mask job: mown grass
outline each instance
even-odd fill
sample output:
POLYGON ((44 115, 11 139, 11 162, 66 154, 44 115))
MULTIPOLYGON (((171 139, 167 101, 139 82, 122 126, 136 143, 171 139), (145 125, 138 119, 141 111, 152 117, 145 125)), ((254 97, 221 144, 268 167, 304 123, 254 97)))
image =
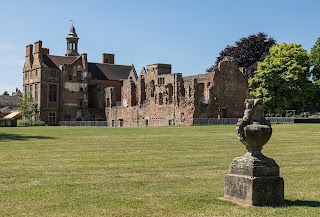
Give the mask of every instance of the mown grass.
POLYGON ((125 128, 81 127, 39 127, 17 128, 0 128, 0 216, 7 216, 319 216, 320 211, 320 150, 319 146, 320 136, 320 125, 291 124, 289 125, 273 125, 273 136, 262 152, 273 159, 280 165, 281 175, 285 181, 285 197, 287 206, 279 208, 265 207, 244 208, 218 198, 223 197, 224 178, 232 159, 245 153, 245 148, 235 137, 235 126, 170 127, 125 128))

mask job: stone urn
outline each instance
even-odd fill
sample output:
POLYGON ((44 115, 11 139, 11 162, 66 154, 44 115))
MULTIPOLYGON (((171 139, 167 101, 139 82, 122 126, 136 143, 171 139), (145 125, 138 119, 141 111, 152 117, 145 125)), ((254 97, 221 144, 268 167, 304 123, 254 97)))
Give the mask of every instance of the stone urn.
POLYGON ((244 102, 246 107, 243 118, 239 119, 236 127, 238 139, 246 146, 247 152, 245 155, 235 158, 229 168, 229 172, 225 177, 224 197, 225 199, 235 203, 254 206, 280 206, 284 204, 284 185, 283 178, 279 177, 280 172, 279 167, 274 160, 265 156, 261 152, 262 146, 266 144, 272 135, 272 129, 269 121, 264 118, 263 99, 248 99, 244 102))
POLYGON ((266 144, 270 138, 272 134, 272 129, 269 121, 265 119, 264 114, 263 103, 262 99, 247 99, 245 102, 246 109, 243 118, 238 120, 237 127, 237 133, 240 140, 246 147, 249 152, 256 151, 262 151, 262 146, 266 144))

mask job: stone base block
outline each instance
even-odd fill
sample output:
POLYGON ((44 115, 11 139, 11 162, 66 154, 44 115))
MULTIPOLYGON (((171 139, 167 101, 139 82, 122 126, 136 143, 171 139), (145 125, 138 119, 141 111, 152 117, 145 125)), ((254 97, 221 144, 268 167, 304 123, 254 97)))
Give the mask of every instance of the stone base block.
POLYGON ((276 176, 266 176, 256 177, 246 176, 231 174, 226 174, 225 178, 224 197, 225 199, 235 203, 256 206, 280 206, 284 205, 284 182, 282 177, 276 176))

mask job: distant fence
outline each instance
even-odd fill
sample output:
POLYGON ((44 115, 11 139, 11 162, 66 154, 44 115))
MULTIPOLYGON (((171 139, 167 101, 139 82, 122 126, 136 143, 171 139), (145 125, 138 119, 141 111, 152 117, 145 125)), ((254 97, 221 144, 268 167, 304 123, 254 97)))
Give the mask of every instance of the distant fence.
POLYGON ((60 121, 59 124, 61 126, 108 126, 108 122, 104 121, 60 121))
MULTIPOLYGON (((238 120, 238 118, 194 118, 193 120, 193 124, 191 125, 217 125, 222 124, 224 125, 229 124, 233 124, 233 125, 237 124, 238 120)), ((268 121, 269 119, 271 124, 286 123, 294 123, 294 118, 292 117, 266 117, 266 118, 268 121)))
MULTIPOLYGON (((145 122, 125 122, 121 120, 116 120, 111 122, 103 121, 60 121, 59 124, 61 126, 95 126, 116 127, 129 127, 150 126, 168 126, 171 124, 165 124, 161 122, 160 124, 157 122, 153 123, 151 120, 147 125, 145 122)), ((192 122, 192 125, 225 125, 229 124, 236 125, 238 121, 238 118, 194 118, 192 122)), ((282 123, 294 123, 294 118, 292 117, 268 117, 265 119, 270 120, 271 124, 282 123)), ((172 125, 174 125, 173 122, 172 125)))
POLYGON ((284 123, 282 124, 289 123, 295 123, 295 118, 293 117, 266 117, 267 120, 270 120, 271 124, 284 123))
POLYGON ((194 118, 193 120, 193 124, 191 125, 210 125, 227 124, 236 124, 238 120, 238 118, 194 118))

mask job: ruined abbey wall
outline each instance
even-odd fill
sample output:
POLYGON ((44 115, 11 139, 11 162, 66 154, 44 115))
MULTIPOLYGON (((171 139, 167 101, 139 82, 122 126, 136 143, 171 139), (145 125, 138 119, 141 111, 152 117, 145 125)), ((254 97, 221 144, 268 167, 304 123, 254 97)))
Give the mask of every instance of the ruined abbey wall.
POLYGON ((184 77, 179 73, 171 73, 171 66, 167 64, 153 64, 142 70, 139 76, 131 76, 126 80, 123 81, 123 85, 121 89, 121 99, 119 100, 115 95, 116 88, 112 87, 105 88, 106 98, 106 107, 105 111, 107 121, 114 125, 119 124, 126 126, 149 126, 172 125, 191 125, 193 118, 226 118, 224 117, 236 118, 240 117, 244 110, 243 103, 248 94, 248 89, 247 78, 241 69, 239 69, 235 62, 230 59, 226 58, 211 72, 195 76, 184 77))

